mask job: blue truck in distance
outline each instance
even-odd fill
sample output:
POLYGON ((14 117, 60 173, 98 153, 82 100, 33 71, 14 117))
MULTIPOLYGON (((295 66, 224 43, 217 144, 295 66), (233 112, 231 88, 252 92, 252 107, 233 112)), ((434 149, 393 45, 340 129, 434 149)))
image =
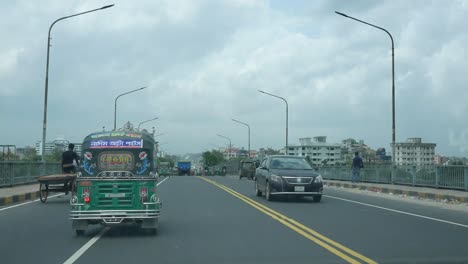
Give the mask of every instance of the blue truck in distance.
POLYGON ((177 164, 178 175, 180 176, 185 175, 190 176, 191 168, 191 162, 189 161, 178 161, 177 164))

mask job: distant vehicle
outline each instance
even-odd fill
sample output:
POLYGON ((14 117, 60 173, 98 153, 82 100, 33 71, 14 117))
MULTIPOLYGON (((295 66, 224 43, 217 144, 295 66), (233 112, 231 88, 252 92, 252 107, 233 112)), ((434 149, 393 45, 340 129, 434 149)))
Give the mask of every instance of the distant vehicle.
POLYGON ((262 160, 259 166, 256 170, 255 185, 255 191, 257 196, 261 196, 263 192, 267 200, 271 201, 274 196, 286 195, 303 196, 312 196, 315 203, 316 202, 320 202, 323 194, 323 187, 322 176, 312 168, 310 164, 302 157, 298 157, 282 155, 273 155, 262 160))
POLYGON ((164 176, 171 176, 172 174, 172 170, 169 162, 160 162, 159 165, 159 175, 164 176))
POLYGON ((190 176, 191 172, 191 162, 189 161, 180 161, 176 163, 178 164, 177 165, 178 175, 180 176, 185 175, 190 176))
POLYGON ((256 163, 254 160, 250 159, 243 159, 240 161, 239 168, 239 179, 241 179, 244 177, 250 179, 254 179, 255 175, 256 167, 256 163))

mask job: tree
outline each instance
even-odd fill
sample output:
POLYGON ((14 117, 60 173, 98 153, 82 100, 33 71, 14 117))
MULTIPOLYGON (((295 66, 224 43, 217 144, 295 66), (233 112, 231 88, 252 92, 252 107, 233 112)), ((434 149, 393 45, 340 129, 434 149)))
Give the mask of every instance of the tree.
POLYGON ((464 165, 463 161, 459 160, 455 160, 457 159, 453 160, 449 160, 449 165, 455 165, 453 166, 460 165, 464 165))
POLYGON ((213 151, 207 151, 203 152, 202 156, 203 162, 205 165, 206 166, 214 166, 224 161, 224 156, 222 152, 215 150, 211 150, 213 151))
POLYGON ((269 148, 265 150, 265 154, 268 155, 280 155, 281 153, 281 151, 272 149, 273 148, 269 148))
POLYGON ((46 155, 45 158, 46 161, 49 162, 61 162, 62 154, 63 151, 57 148, 55 148, 50 155, 46 155))
POLYGON ((0 160, 5 161, 7 161, 18 160, 19 156, 14 154, 15 153, 8 152, 10 153, 4 153, 0 155, 0 160))
POLYGON ((30 161, 40 161, 41 159, 41 157, 36 153, 35 149, 29 149, 31 150, 27 150, 24 155, 23 160, 30 161))

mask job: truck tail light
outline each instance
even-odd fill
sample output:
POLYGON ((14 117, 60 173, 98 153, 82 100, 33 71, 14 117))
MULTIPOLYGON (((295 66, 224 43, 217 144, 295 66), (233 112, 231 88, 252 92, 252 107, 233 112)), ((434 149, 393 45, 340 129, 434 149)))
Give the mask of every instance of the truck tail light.
POLYGON ((140 198, 142 202, 146 202, 147 200, 148 195, 147 188, 145 187, 140 187, 140 198))
POLYGON ((90 192, 89 188, 85 188, 83 191, 82 195, 83 197, 84 202, 86 203, 90 203, 90 192))

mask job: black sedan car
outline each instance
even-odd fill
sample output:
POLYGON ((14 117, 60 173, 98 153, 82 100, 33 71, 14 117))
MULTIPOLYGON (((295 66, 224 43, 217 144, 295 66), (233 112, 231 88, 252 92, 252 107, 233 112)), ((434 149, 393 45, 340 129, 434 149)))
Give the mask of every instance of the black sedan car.
POLYGON ((267 200, 272 200, 273 196, 282 195, 309 196, 313 197, 314 202, 320 202, 323 192, 323 187, 322 176, 314 170, 304 157, 279 155, 275 155, 264 158, 256 170, 255 185, 255 191, 257 196, 261 196, 263 192, 267 200))

